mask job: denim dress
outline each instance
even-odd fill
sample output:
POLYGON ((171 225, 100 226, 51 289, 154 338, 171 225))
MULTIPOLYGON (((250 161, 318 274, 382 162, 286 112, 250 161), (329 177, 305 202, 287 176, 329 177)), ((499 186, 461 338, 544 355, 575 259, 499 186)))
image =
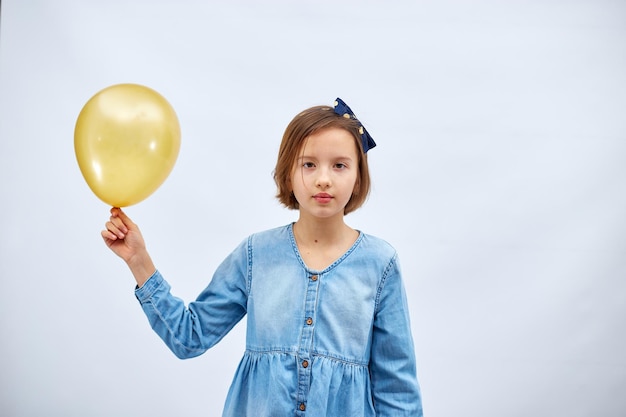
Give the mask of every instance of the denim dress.
POLYGON ((203 353, 222 339, 243 317, 247 315, 246 347, 226 399, 223 417, 273 417, 304 416, 317 417, 422 416, 421 396, 416 374, 415 357, 406 298, 396 252, 389 244, 378 238, 362 233, 348 251, 324 270, 313 270, 305 264, 298 250, 292 224, 252 235, 240 244, 219 266, 207 288, 188 306, 171 294, 169 285, 158 271, 135 293, 153 329, 179 358, 191 358, 203 353))

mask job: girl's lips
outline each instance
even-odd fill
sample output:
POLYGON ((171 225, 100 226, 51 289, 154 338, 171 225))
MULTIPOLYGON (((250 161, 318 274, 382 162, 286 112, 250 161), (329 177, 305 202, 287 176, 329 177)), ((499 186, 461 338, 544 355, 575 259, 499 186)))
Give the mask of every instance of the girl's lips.
POLYGON ((332 196, 330 194, 324 193, 319 193, 313 196, 313 198, 319 203, 325 204, 330 202, 332 200, 332 196))

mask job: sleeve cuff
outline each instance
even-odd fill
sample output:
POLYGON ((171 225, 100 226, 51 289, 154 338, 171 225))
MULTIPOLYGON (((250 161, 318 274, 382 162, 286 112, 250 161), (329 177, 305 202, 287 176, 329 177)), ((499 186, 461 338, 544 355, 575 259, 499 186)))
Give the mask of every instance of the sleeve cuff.
POLYGON ((164 282, 163 278, 157 269, 149 279, 140 287, 135 287, 135 295, 139 302, 143 303, 152 297, 152 296, 164 282))

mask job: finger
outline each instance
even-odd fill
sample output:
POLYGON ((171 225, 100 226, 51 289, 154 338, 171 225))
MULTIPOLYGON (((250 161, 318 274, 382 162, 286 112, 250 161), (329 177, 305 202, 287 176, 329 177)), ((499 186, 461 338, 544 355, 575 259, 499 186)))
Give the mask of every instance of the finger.
POLYGON ((108 241, 114 241, 118 239, 118 238, 119 237, 109 230, 102 230, 101 232, 101 236, 104 238, 105 242, 108 241))
POLYGON ((109 221, 105 226, 108 230, 112 230, 114 233, 118 233, 122 228, 124 222, 120 220, 116 222, 116 220, 119 216, 121 209, 117 207, 113 207, 109 210, 111 215, 109 221), (113 228, 109 227, 109 222, 113 227, 113 228))
POLYGON ((121 231, 121 232, 126 233, 128 232, 128 229, 126 225, 123 220, 119 217, 111 216, 110 221, 115 227, 121 231))
POLYGON ((106 230, 114 234, 118 238, 123 239, 127 230, 119 218, 112 217, 105 225, 106 230))
POLYGON ((112 217, 115 217, 121 220, 124 225, 125 226, 130 229, 135 227, 135 225, 133 222, 126 214, 121 208, 113 208, 112 211, 112 217))

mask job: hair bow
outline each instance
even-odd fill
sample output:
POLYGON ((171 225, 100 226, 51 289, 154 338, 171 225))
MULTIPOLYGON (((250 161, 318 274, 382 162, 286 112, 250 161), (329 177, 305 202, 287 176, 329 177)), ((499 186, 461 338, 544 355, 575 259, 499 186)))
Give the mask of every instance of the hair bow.
POLYGON ((360 125, 359 132, 361 134, 361 138, 363 150, 366 154, 371 148, 375 148, 376 144, 373 139, 367 131, 362 124, 357 118, 350 108, 344 101, 339 98, 337 98, 334 103, 334 112, 339 115, 344 117, 353 119, 357 121, 360 125))

